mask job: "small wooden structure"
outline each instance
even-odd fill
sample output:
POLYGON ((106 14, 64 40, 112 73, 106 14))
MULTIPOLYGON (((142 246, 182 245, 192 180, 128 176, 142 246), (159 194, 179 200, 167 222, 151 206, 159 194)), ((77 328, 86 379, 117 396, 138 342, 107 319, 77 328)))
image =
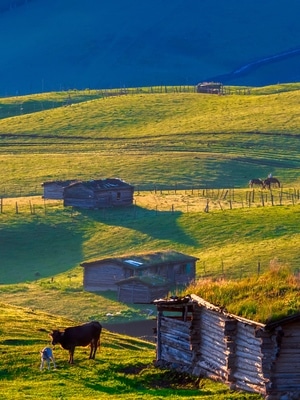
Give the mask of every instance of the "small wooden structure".
POLYGON ((184 371, 200 377, 206 377, 226 383, 233 389, 259 393, 269 400, 294 400, 300 398, 300 314, 289 316, 273 323, 262 324, 233 315, 195 295, 191 295, 180 299, 158 300, 154 302, 157 306, 157 365, 184 371))
POLYGON ((223 92, 223 84, 218 82, 203 82, 198 84, 197 85, 197 92, 200 93, 218 94, 222 94, 223 92))
POLYGON ((75 180, 66 180, 64 181, 50 181, 44 182, 40 185, 43 187, 43 198, 46 199, 53 199, 62 200, 63 198, 63 194, 64 188, 77 181, 75 180))
POLYGON ((133 276, 126 279, 120 281, 116 283, 118 287, 118 301, 125 303, 150 303, 154 300, 158 298, 166 296, 171 285, 169 281, 159 276, 143 275, 145 276, 133 276))
MULTIPOLYGON (((197 258, 195 257, 171 250, 164 251, 108 258, 80 263, 84 270, 84 289, 90 291, 98 291, 113 290, 123 292, 128 289, 128 282, 131 292, 135 287, 137 292, 140 290, 136 284, 138 280, 128 281, 123 281, 131 277, 148 277, 148 288, 150 280, 153 291, 159 277, 163 279, 167 287, 166 294, 170 287, 186 285, 195 279, 196 264, 197 258)), ((145 280, 139 282, 139 286, 143 285, 145 288, 145 280)), ((143 292, 147 299, 149 290, 148 289, 143 292)))
POLYGON ((64 188, 63 194, 64 202, 64 206, 70 206, 82 208, 93 209, 110 207, 121 206, 129 206, 133 204, 134 187, 122 180, 115 178, 110 178, 108 179, 94 180, 83 182, 82 181, 73 183, 64 188))

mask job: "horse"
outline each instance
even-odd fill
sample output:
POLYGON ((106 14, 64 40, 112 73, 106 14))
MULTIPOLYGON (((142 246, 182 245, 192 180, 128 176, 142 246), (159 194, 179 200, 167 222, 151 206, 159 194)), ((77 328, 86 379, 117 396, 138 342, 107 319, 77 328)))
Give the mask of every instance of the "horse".
POLYGON ((255 186, 259 186, 263 187, 263 182, 262 180, 258 178, 253 178, 255 179, 251 179, 249 182, 249 187, 251 187, 252 188, 255 184, 255 186))
POLYGON ((280 188, 280 183, 278 179, 273 177, 270 177, 266 179, 263 182, 263 188, 271 189, 271 185, 275 185, 273 186, 280 188))

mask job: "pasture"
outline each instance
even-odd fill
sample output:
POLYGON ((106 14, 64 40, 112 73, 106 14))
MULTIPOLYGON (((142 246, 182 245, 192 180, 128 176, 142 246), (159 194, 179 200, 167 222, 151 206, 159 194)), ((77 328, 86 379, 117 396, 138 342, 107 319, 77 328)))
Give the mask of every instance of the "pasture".
POLYGON ((64 106, 68 93, 56 93, 0 100, 0 158, 2 167, 0 229, 1 274, 0 281, 1 321, 1 349, 4 361, 0 371, 7 399, 29 398, 32 393, 43 395, 47 387, 53 398, 133 398, 178 398, 258 399, 259 396, 232 393, 226 388, 204 380, 196 390, 193 382, 177 383, 171 387, 163 379, 172 380, 172 376, 153 368, 154 346, 149 343, 109 333, 104 330, 103 347, 94 364, 78 351, 79 365, 72 368, 63 364, 68 355, 61 349, 54 354, 59 357, 59 370, 37 374, 39 363, 39 351, 47 342, 47 333, 54 325, 67 326, 73 321, 82 322, 97 318, 102 324, 146 319, 148 305, 129 305, 117 303, 115 293, 89 293, 83 291, 81 262, 89 259, 165 249, 172 249, 198 257, 197 278, 220 277, 236 280, 265 272, 274 264, 289 265, 295 273, 299 268, 299 171, 300 163, 298 106, 300 97, 299 85, 279 85, 275 87, 252 89, 250 94, 234 94, 227 96, 210 96, 191 93, 134 93, 124 96, 99 97, 99 93, 71 93, 74 99, 73 105, 64 106), (41 182, 58 179, 96 179, 117 176, 136 186, 134 206, 123 209, 82 210, 63 207, 61 202, 42 199, 41 182), (265 178, 270 171, 282 181, 282 188, 270 191, 247 187, 251 178, 265 178), (28 332, 34 330, 33 338, 28 340, 28 332))
POLYGON ((57 366, 56 370, 39 370, 40 358, 39 353, 42 348, 49 343, 48 333, 55 327, 65 327, 74 325, 73 321, 50 314, 46 314, 37 310, 14 307, 1 303, 1 311, 0 315, 1 333, 0 343, 1 361, 0 371, 1 381, 1 399, 6 400, 18 400, 31 398, 60 399, 80 399, 84 398, 95 399, 154 399, 189 399, 216 398, 224 400, 235 399, 260 399, 257 395, 241 395, 231 391, 223 385, 214 383, 204 378, 200 383, 193 379, 164 370, 154 369, 155 351, 154 344, 122 335, 118 335, 105 330, 102 334, 102 345, 96 356, 96 360, 88 360, 89 348, 77 348, 75 352, 76 358, 74 366, 67 363, 68 352, 56 346, 54 352, 57 366))
MULTIPOLYGON (((12 199, 4 199, 3 212, 0 216, 0 246, 4 268, 1 274, 0 300, 16 305, 33 308, 84 321, 94 317, 106 323, 145 319, 145 310, 149 305, 129 305, 117 303, 115 293, 89 293, 83 291, 83 272, 79 262, 91 259, 165 249, 172 249, 198 257, 197 268, 197 278, 220 277, 239 279, 267 271, 274 262, 289 265, 296 272, 299 267, 299 258, 298 249, 299 237, 298 228, 299 202, 273 205, 269 202, 261 205, 260 190, 254 189, 256 202, 249 204, 238 200, 245 199, 245 189, 235 190, 235 200, 231 209, 229 201, 211 197, 209 213, 204 211, 208 199, 199 196, 199 192, 141 192, 135 196, 135 206, 124 209, 88 210, 75 210, 63 207, 60 201, 45 201, 39 197, 12 199), (72 310, 67 306, 71 298, 74 306, 72 310), (18 201, 18 214, 16 214, 16 201, 18 201), (30 213, 34 207, 34 214, 30 213)), ((278 191, 273 190, 274 196, 278 191)))
POLYGON ((2 169, 0 193, 8 197, 41 194, 40 184, 51 179, 98 179, 102 177, 120 177, 144 191, 154 187, 203 188, 222 188, 245 187, 251 178, 265 178, 270 172, 288 186, 299 184, 298 170, 300 165, 298 108, 300 93, 298 84, 261 88, 251 88, 250 94, 236 94, 221 96, 210 96, 205 94, 172 92, 164 93, 131 93, 127 95, 103 97, 96 92, 54 93, 48 94, 0 99, 0 129, 1 135, 0 158, 2 169), (16 115, 12 104, 22 104, 24 114, 16 115), (75 99, 73 103, 65 108, 62 103, 70 97, 75 99))

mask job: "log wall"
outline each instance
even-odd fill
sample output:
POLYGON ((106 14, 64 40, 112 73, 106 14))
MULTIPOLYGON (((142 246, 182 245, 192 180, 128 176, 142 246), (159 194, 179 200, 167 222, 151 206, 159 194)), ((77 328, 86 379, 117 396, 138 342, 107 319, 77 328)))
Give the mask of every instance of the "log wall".
POLYGON ((154 299, 162 297, 166 295, 169 290, 165 287, 153 287, 143 284, 140 282, 134 281, 136 282, 128 282, 123 284, 119 284, 118 293, 118 301, 125 303, 151 303, 154 299))
POLYGON ((276 400, 284 398, 287 399, 300 399, 300 321, 290 324, 281 327, 282 329, 277 330, 277 335, 272 335, 272 341, 276 350, 273 354, 273 359, 270 365, 270 378, 271 384, 268 393, 268 400, 276 400))
POLYGON ((125 278, 124 269, 120 266, 108 262, 106 265, 101 265, 101 267, 93 266, 86 266, 84 269, 84 289, 88 291, 101 291, 110 290, 117 291, 118 289, 116 282, 120 280, 125 278))
POLYGON ((180 312, 180 307, 177 308, 177 318, 172 318, 171 311, 176 311, 174 304, 167 307, 159 307, 157 329, 157 360, 161 364, 178 370, 224 382, 234 389, 262 394, 267 400, 300 400, 300 321, 292 321, 276 328, 271 330, 265 329, 265 325, 231 315, 216 307, 206 306, 204 302, 193 305, 192 312, 186 314, 187 305, 181 305, 181 311, 185 318, 179 318, 180 312), (171 315, 165 317, 164 313, 171 315))

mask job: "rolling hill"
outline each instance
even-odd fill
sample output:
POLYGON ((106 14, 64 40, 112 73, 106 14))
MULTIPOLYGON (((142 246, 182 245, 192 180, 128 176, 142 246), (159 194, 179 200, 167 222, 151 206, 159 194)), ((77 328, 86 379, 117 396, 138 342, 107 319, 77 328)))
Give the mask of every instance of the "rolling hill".
POLYGON ((112 0, 108 1, 88 0, 3 0, 0 5, 0 51, 1 55, 0 76, 0 95, 35 93, 66 89, 133 87, 157 85, 194 85, 200 81, 218 79, 227 84, 265 85, 285 82, 300 81, 299 65, 300 61, 300 33, 298 21, 300 6, 296 0, 290 0, 288 6, 284 0, 251 1, 193 0, 112 0))

